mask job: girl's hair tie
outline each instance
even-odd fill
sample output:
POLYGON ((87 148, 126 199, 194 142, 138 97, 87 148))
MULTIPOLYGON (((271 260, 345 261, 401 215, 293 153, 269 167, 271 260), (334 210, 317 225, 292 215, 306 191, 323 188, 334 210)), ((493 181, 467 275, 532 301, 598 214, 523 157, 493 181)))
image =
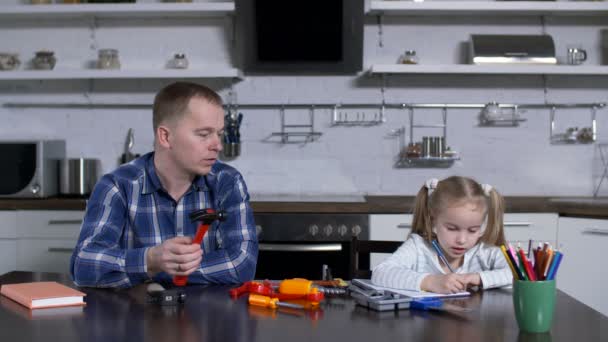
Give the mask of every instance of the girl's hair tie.
POLYGON ((481 186, 485 196, 490 196, 490 192, 492 191, 493 187, 491 185, 487 184, 481 184, 481 186))
POLYGON ((430 178, 432 179, 428 179, 425 183, 425 186, 427 189, 428 196, 432 196, 431 195, 436 188, 438 184, 439 180, 435 178, 430 178))

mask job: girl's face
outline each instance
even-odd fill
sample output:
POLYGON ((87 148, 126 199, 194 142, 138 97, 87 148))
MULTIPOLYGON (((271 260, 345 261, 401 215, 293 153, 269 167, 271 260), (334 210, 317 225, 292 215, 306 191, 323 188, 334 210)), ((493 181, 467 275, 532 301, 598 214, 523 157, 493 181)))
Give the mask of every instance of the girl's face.
POLYGON ((485 207, 470 202, 466 202, 460 205, 445 208, 433 219, 437 239, 445 254, 448 261, 452 262, 462 259, 464 255, 468 250, 476 245, 482 235, 482 227, 485 217, 485 207))

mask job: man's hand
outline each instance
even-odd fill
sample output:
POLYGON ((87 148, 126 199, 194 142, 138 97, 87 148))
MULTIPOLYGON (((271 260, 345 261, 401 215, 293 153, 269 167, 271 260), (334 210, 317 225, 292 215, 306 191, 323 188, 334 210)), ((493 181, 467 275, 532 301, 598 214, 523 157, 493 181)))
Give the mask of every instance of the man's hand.
POLYGON ((202 250, 200 245, 196 244, 192 244, 192 237, 176 237, 165 241, 161 244, 148 249, 146 256, 148 275, 151 277, 162 271, 167 273, 172 276, 177 275, 182 275, 186 276, 197 270, 200 266, 202 258, 202 250))

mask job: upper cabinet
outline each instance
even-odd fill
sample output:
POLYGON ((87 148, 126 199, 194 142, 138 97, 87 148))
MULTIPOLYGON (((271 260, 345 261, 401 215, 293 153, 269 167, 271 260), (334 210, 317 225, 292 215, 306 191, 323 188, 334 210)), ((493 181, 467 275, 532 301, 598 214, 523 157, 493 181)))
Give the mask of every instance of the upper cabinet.
POLYGON ((233 1, 220 2, 174 3, 127 3, 93 4, 7 5, 0 6, 0 40, 4 42, 0 48, 0 58, 6 59, 8 54, 15 57, 15 69, 0 65, 0 80, 55 80, 104 79, 180 79, 203 78, 238 78, 242 76, 240 70, 234 67, 232 23, 235 6, 233 1), (110 49, 115 51, 118 64, 106 63, 107 68, 101 68, 99 50, 110 49), (44 61, 37 64, 36 52, 52 51, 53 67, 44 61), (187 61, 175 63, 176 54, 187 61))
POLYGON ((366 14, 377 18, 379 47, 383 47, 385 56, 379 56, 369 67, 370 74, 404 74, 509 75, 561 75, 584 76, 608 76, 608 66, 601 62, 602 44, 608 44, 608 31, 604 20, 608 18, 608 2, 572 1, 430 1, 423 2, 404 1, 370 1, 366 14), (502 34, 507 35, 530 34, 535 35, 548 34, 553 37, 558 64, 470 64, 466 49, 470 34, 502 34), (400 64, 394 46, 384 46, 383 41, 395 41, 395 27, 401 26, 399 45, 403 46, 401 53, 406 50, 419 48, 420 64, 400 64), (577 42, 582 44, 589 54, 589 58, 581 65, 566 65, 566 45, 577 42), (387 63, 386 53, 391 53, 391 59, 387 63), (425 36, 429 36, 427 41, 420 40, 425 36))

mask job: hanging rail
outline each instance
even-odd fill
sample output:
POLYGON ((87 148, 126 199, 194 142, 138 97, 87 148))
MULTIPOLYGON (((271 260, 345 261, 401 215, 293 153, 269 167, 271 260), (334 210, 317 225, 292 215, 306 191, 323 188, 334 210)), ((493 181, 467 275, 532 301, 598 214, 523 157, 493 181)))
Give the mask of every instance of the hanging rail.
MULTIPOLYGON (((332 109, 337 108, 364 109, 374 109, 389 108, 391 109, 426 108, 468 109, 484 108, 487 104, 473 104, 439 103, 334 103, 302 103, 280 104, 261 103, 257 104, 249 103, 241 103, 239 104, 225 104, 224 107, 229 108, 260 109, 308 109, 312 107, 316 109, 332 109)), ((128 109, 151 108, 152 104, 132 104, 127 103, 123 104, 111 103, 36 103, 14 102, 7 102, 3 106, 9 108, 117 108, 128 109)), ((602 108, 606 106, 606 103, 599 102, 597 103, 554 103, 532 104, 517 104, 497 103, 502 108, 511 108, 513 107, 535 109, 552 108, 602 108)))

